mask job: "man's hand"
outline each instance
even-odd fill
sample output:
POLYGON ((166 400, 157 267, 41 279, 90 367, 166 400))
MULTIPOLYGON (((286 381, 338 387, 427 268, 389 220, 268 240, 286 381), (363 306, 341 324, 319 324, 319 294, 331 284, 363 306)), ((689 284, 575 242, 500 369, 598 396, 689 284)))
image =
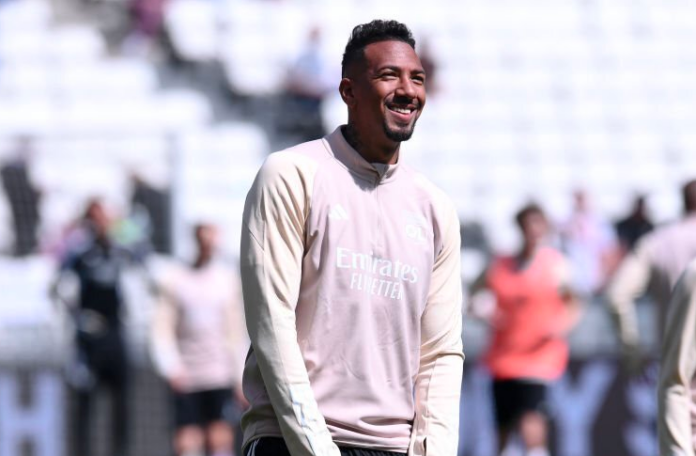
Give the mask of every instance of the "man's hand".
POLYGON ((241 386, 236 386, 234 387, 233 388, 233 393, 238 405, 240 409, 245 410, 249 407, 249 403, 243 393, 243 390, 241 386))
POLYGON ((621 351, 622 364, 628 375, 635 376, 641 373, 643 368, 643 358, 641 349, 639 343, 631 343, 629 344, 622 344, 621 351))
POLYGON ((174 392, 181 393, 184 389, 187 383, 186 375, 180 374, 176 374, 168 378, 168 382, 171 388, 174 392))

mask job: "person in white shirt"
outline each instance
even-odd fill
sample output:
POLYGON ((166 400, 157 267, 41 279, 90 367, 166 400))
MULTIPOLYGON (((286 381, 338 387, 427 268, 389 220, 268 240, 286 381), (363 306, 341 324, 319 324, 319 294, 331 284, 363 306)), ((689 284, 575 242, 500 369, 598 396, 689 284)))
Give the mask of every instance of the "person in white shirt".
POLYGON ((231 456, 233 451, 234 435, 225 411, 228 407, 245 405, 243 397, 239 391, 242 362, 239 356, 240 349, 246 349, 240 289, 236 272, 215 261, 217 231, 214 226, 201 224, 194 229, 198 251, 194 264, 176 269, 161 285, 161 297, 152 323, 151 346, 156 367, 172 388, 175 413, 175 425, 174 448, 178 456, 201 456, 208 453, 214 456, 231 456), (242 403, 233 404, 233 397, 242 403))
POLYGON ((625 363, 632 370, 638 370, 642 363, 642 353, 638 328, 636 301, 640 296, 648 294, 652 299, 657 309, 656 332, 661 335, 664 329, 673 288, 687 265, 696 257, 696 178, 686 183, 681 189, 684 213, 681 219, 656 229, 639 240, 633 249, 623 260, 607 288, 606 296, 620 342, 625 363))

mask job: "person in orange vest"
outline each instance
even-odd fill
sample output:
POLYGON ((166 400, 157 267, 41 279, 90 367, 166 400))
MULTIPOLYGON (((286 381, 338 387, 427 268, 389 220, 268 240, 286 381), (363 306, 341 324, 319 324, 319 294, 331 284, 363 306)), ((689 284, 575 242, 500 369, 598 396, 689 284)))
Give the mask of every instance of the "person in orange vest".
POLYGON ((569 351, 565 336, 578 320, 580 307, 576 294, 570 289, 571 277, 569 263, 562 253, 548 245, 549 223, 542 209, 535 204, 528 204, 515 215, 523 240, 522 247, 515 255, 497 256, 471 287, 472 298, 485 288, 495 297, 495 304, 486 314, 476 303, 482 300, 472 299, 472 314, 484 318, 491 326, 491 341, 484 358, 485 362, 493 377, 493 392, 500 455, 510 455, 519 450, 511 437, 518 436, 526 456, 548 456, 547 434, 548 422, 546 403, 548 385, 563 374, 567 366, 569 351))

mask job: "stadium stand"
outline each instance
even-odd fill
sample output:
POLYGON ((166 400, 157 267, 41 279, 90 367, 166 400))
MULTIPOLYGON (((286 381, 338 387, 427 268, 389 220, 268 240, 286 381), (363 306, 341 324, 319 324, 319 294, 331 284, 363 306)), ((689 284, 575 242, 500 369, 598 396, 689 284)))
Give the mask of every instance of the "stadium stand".
MULTIPOLYGON (((165 30, 180 57, 193 62, 218 62, 224 69, 230 88, 246 97, 276 97, 281 91, 286 67, 300 51, 307 28, 319 25, 324 31, 323 53, 337 66, 344 41, 354 23, 386 15, 410 23, 418 36, 427 37, 434 50, 442 87, 430 101, 418 132, 403 155, 453 195, 464 220, 481 220, 496 249, 509 250, 517 241, 509 221, 513 210, 530 197, 541 201, 555 218, 563 218, 569 206, 569 191, 578 186, 586 187, 607 217, 618 217, 636 190, 646 192, 657 222, 675 218, 679 207, 675 185, 696 173, 693 126, 695 52, 686 37, 693 36, 694 21, 690 3, 674 0, 655 4, 567 2, 552 5, 540 0, 521 5, 508 1, 433 2, 426 10, 397 8, 401 3, 388 1, 377 4, 356 1, 327 4, 321 2, 232 0, 217 3, 175 0, 165 10, 165 30)), ((200 216, 216 214, 215 206, 226 200, 229 214, 237 213, 250 175, 273 144, 253 122, 264 123, 257 118, 216 119, 208 99, 193 85, 168 90, 159 78, 157 65, 145 57, 110 54, 94 22, 55 23, 51 3, 40 0, 10 0, 0 6, 0 137, 4 157, 17 134, 37 136, 33 176, 45 191, 43 232, 56 231, 86 196, 100 193, 124 204, 128 173, 134 168, 145 169, 161 184, 175 177, 175 205, 181 226, 200 216), (221 166, 208 165, 222 156, 233 168, 228 176, 221 166), (178 162, 186 171, 173 170, 178 162), (218 153, 207 150, 212 142, 218 153)), ((341 101, 335 94, 324 102, 325 126, 331 128, 346 118, 341 101)), ((225 215, 225 226, 237 223, 237 215, 225 215)), ((8 211, 0 210, 3 227, 8 225, 8 211)), ((228 240, 230 253, 234 254, 236 240, 228 240)), ((10 243, 5 229, 2 245, 10 243)))
MULTIPOLYGON (((187 257, 191 250, 188 238, 190 225, 202 219, 221 225, 227 256, 236 255, 244 196, 263 158, 284 141, 267 128, 274 100, 282 93, 287 68, 301 50, 308 30, 318 25, 323 33, 322 52, 336 69, 352 26, 380 16, 406 21, 419 39, 427 36, 438 68, 438 93, 431 97, 413 140, 404 144, 403 159, 421 170, 453 196, 463 222, 479 222, 495 251, 510 251, 518 242, 511 220, 513 212, 530 198, 539 201, 554 219, 562 220, 570 210, 572 189, 584 187, 607 219, 622 217, 636 191, 645 193, 655 222, 665 222, 679 216, 678 184, 696 175, 696 46, 696 6, 687 0, 642 1, 432 0, 424 8, 421 2, 348 0, 339 2, 304 0, 172 0, 164 10, 164 31, 178 58, 186 63, 220 66, 229 91, 215 92, 194 77, 173 82, 166 77, 179 71, 173 61, 110 48, 99 29, 99 19, 86 14, 78 21, 57 21, 55 7, 81 9, 80 4, 45 0, 0 0, 0 162, 13 156, 16 137, 33 137, 30 175, 42 192, 41 239, 53 240, 78 213, 87 198, 100 194, 124 212, 129 208, 130 177, 135 171, 152 185, 171 188, 175 255, 187 257), (231 105, 222 115, 214 106, 221 103, 231 105), (244 100, 257 102, 261 109, 249 109, 244 100)), ((44 294, 55 262, 46 255, 22 259, 0 258, 0 288, 5 298, 0 299, 0 360, 48 360, 55 366, 61 358, 55 336, 63 327, 44 294), (38 337, 34 328, 49 328, 38 337)), ((616 347, 603 309, 592 306, 571 342, 576 356, 612 352, 616 347)), ((324 100, 322 113, 327 130, 346 120, 343 103, 335 93, 324 100)), ((0 189, 0 252, 11 251, 11 213, 0 189)), ((466 280, 475 276, 484 264, 484 254, 473 249, 463 251, 466 280)), ((468 328, 467 353, 475 355, 482 346, 481 328, 468 328)), ((149 406, 160 400, 155 380, 146 378, 149 406)), ((136 312, 139 332, 149 316, 146 304, 136 312)), ((651 309, 642 307, 641 323, 650 334, 651 309)), ((130 287, 139 303, 148 299, 140 284, 130 287)))

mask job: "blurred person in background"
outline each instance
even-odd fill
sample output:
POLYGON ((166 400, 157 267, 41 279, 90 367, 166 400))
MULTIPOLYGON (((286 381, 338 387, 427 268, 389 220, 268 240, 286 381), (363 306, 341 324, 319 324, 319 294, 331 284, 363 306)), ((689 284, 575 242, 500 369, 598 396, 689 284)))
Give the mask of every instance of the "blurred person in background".
POLYGON ((567 366, 569 351, 566 335, 578 321, 580 314, 580 303, 572 289, 570 266, 563 254, 548 245, 549 223, 542 209, 535 204, 528 204, 517 213, 516 222, 524 239, 521 249, 515 256, 497 256, 470 288, 473 315, 483 319, 491 325, 492 339, 484 359, 493 377, 494 407, 498 433, 498 447, 500 455, 548 456, 548 425, 547 394, 549 385, 563 374, 567 366), (496 305, 483 307, 477 294, 485 289, 492 293, 496 305))
POLYGON ((411 137, 426 100, 426 74, 415 51, 415 41, 409 29, 399 22, 377 20, 355 27, 345 48, 339 92, 348 109, 348 122, 324 137, 268 156, 247 196, 244 210, 240 260, 247 326, 252 344, 244 370, 244 392, 251 404, 243 420, 245 456, 370 456, 405 455, 456 456, 458 441, 459 402, 463 367, 459 220, 455 207, 445 194, 400 160, 400 145, 411 137))
POLYGON ((323 100, 333 87, 329 65, 322 53, 322 36, 320 27, 313 27, 308 34, 306 43, 299 55, 289 68, 286 77, 283 108, 278 119, 279 127, 293 137, 294 140, 303 142, 321 138, 325 133, 321 111, 323 100))
POLYGON ((229 456, 233 454, 234 432, 226 414, 233 407, 245 407, 246 403, 241 392, 241 376, 243 361, 238 355, 248 348, 241 309, 241 292, 236 273, 215 260, 217 245, 217 230, 213 225, 201 224, 194 229, 197 251, 195 260, 191 265, 176 269, 160 288, 160 301, 153 319, 151 329, 151 348, 157 369, 170 385, 173 394, 175 429, 173 448, 177 456, 229 456))
POLYGON ((570 218, 560 226, 560 236, 563 250, 571 263, 574 274, 574 290, 588 297, 594 296, 602 290, 616 266, 617 260, 617 244, 614 230, 610 223, 604 219, 591 208, 586 191, 578 189, 573 194, 574 205, 570 218))
POLYGON ((130 0, 129 6, 129 10, 132 20, 132 28, 129 35, 125 39, 123 45, 123 49, 128 53, 146 57, 154 55, 153 51, 157 50, 163 35, 164 14, 169 2, 166 0, 130 0))
POLYGON ((661 350, 661 364, 658 397, 659 412, 658 417, 658 431, 661 456, 696 456, 696 258, 687 267, 681 278, 676 285, 670 301, 668 315, 661 350))
POLYGON ((437 95, 439 89, 438 84, 438 80, 436 76, 438 73, 438 64, 431 44, 429 40, 422 40, 419 49, 419 56, 424 69, 428 77, 427 83, 429 87, 427 87, 429 95, 437 95))
POLYGON ((617 222, 615 226, 617 235, 620 245, 622 256, 631 251, 639 239, 646 234, 653 230, 654 226, 647 212, 646 201, 645 196, 639 194, 635 199, 630 213, 624 218, 617 222))
POLYGON ((4 163, 0 169, 0 176, 5 193, 8 200, 13 222, 14 240, 13 255, 20 257, 34 253, 37 247, 37 238, 40 219, 39 205, 41 196, 40 192, 31 181, 29 170, 29 162, 32 149, 32 139, 28 137, 19 137, 17 141, 16 153, 14 157, 4 163))
POLYGON ((658 334, 662 333, 666 319, 671 291, 677 280, 691 259, 696 258, 696 179, 683 185, 682 192, 684 216, 681 220, 663 227, 656 229, 639 240, 632 251, 623 260, 607 289, 606 296, 619 337, 623 355, 629 369, 634 370, 639 369, 641 356, 639 334, 636 310, 636 299, 647 293, 652 297, 658 308, 658 334))
POLYGON ((78 297, 75 305, 65 302, 75 326, 75 360, 67 369, 67 381, 76 393, 77 405, 73 421, 74 455, 79 456, 92 455, 92 440, 93 434, 90 430, 93 420, 93 404, 99 389, 104 386, 111 395, 112 456, 127 456, 129 440, 128 424, 130 419, 129 392, 130 369, 123 324, 125 305, 121 281, 124 270, 133 262, 142 264, 144 253, 132 251, 114 241, 112 231, 114 219, 101 201, 94 199, 88 203, 79 232, 75 235, 62 260, 59 273, 51 289, 53 298, 63 302, 59 287, 66 273, 72 273, 78 280, 78 297))
POLYGON ((166 254, 172 254, 171 211, 171 192, 167 189, 160 189, 150 184, 141 176, 137 172, 130 175, 131 191, 131 211, 134 217, 139 218, 145 218, 146 231, 149 238, 149 242, 155 252, 166 254))

